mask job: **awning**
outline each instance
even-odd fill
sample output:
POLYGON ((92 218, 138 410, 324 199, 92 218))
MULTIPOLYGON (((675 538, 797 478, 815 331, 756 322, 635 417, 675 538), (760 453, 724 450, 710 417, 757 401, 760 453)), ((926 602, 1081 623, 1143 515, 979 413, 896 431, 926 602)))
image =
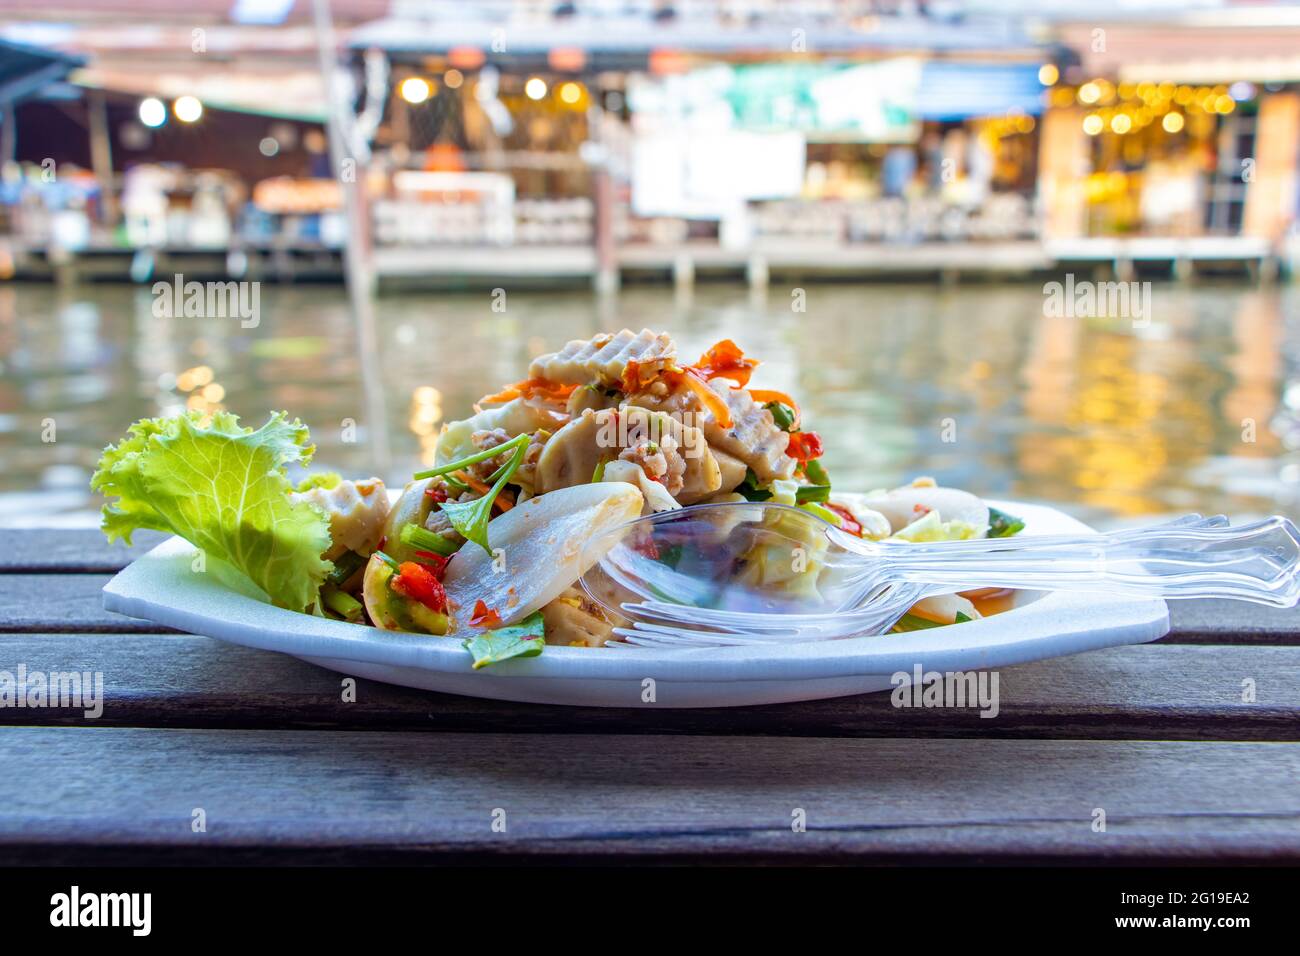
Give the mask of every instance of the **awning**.
POLYGON ((0 104, 17 102, 39 93, 48 86, 62 80, 84 62, 81 58, 42 48, 0 40, 0 104))
POLYGON ((453 50, 480 50, 488 62, 507 63, 540 59, 543 64, 549 51, 557 49, 583 50, 588 68, 644 69, 651 53, 668 50, 688 55, 727 57, 791 52, 794 27, 806 53, 816 55, 892 54, 922 52, 1031 58, 1041 56, 1044 46, 1028 37, 1018 25, 996 18, 969 18, 951 21, 918 17, 877 17, 859 24, 772 22, 732 27, 704 18, 656 23, 643 16, 592 16, 553 21, 477 19, 468 5, 463 16, 435 18, 388 18, 356 28, 347 39, 353 49, 376 47, 394 54, 445 54, 453 50))
POLYGON ((1221 23, 1205 17, 1189 17, 1176 24, 1123 23, 1105 27, 1105 50, 1094 50, 1091 35, 1092 25, 1065 25, 1059 31, 1062 41, 1079 52, 1081 72, 1087 76, 1102 76, 1129 82, 1172 82, 1192 85, 1230 83, 1241 80, 1259 83, 1300 81, 1300 11, 1292 10, 1290 17, 1282 17, 1283 10, 1266 11, 1278 21, 1259 26, 1239 17, 1221 23))

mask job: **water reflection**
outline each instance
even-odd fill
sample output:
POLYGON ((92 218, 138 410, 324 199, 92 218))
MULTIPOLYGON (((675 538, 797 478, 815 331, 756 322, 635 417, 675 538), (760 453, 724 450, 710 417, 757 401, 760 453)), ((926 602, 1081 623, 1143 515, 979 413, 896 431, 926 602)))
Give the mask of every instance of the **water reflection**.
MULTIPOLYGON (((530 358, 568 339, 619 326, 668 328, 691 356, 721 336, 733 337, 765 361, 759 381, 803 397, 807 420, 824 435, 831 471, 843 486, 875 488, 924 472, 983 493, 1059 502, 1085 517, 1102 518, 1188 510, 1245 514, 1296 510, 1300 473, 1300 290, 1156 285, 1151 324, 1045 317, 1039 285, 947 287, 810 285, 799 294, 776 285, 759 297, 737 286, 701 286, 688 295, 662 288, 630 288, 611 300, 580 293, 422 294, 377 301, 378 381, 393 464, 386 478, 400 478, 429 461, 438 428, 491 388, 521 377, 530 358)), ((136 418, 189 408, 229 408, 255 424, 271 409, 287 409, 311 426, 320 464, 361 476, 378 468, 355 334, 343 290, 331 287, 263 288, 260 325, 245 330, 238 320, 154 317, 150 290, 114 286, 6 286, 0 293, 0 524, 87 521, 95 506, 85 488, 99 450, 136 418)))

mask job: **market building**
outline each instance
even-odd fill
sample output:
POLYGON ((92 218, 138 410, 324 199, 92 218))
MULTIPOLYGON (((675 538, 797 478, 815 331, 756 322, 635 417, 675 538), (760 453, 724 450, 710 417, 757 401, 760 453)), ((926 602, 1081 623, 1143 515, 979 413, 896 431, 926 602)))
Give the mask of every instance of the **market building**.
POLYGON ((859 277, 1007 275, 1074 267, 1190 274, 1226 268, 1271 276, 1296 261, 1297 141, 1300 137, 1300 24, 1282 9, 1224 7, 1176 14, 1098 16, 1084 23, 1046 9, 995 12, 976 3, 952 13, 877 2, 765 4, 478 4, 348 1, 333 4, 333 44, 325 50, 310 4, 289 4, 275 23, 206 3, 148 30, 103 20, 57 32, 16 23, 0 34, 63 63, 60 75, 9 100, 1 266, 11 274, 145 279, 166 271, 294 281, 341 278, 348 242, 375 285, 593 282, 601 289, 646 276, 685 283, 714 272, 762 284, 774 273, 859 277), (1232 60, 1215 55, 1225 31, 1231 34, 1232 60), (61 171, 48 183, 47 158, 61 171))

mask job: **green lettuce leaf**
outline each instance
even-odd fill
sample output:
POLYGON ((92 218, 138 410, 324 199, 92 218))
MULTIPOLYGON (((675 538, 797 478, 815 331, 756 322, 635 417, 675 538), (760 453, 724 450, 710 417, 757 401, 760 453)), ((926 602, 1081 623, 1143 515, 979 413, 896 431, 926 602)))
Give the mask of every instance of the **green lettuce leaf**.
POLYGON ((331 546, 328 517, 314 506, 289 500, 293 488, 285 471, 289 463, 307 464, 313 453, 306 426, 277 412, 258 430, 240 427, 236 415, 218 411, 207 426, 197 411, 171 418, 144 419, 132 425, 125 440, 104 450, 90 487, 111 499, 103 508, 101 527, 111 543, 119 538, 130 544, 135 529, 151 529, 180 535, 211 558, 227 563, 251 580, 276 605, 301 612, 316 601, 320 587, 333 565, 320 556, 331 546))
POLYGON ((311 474, 299 482, 295 488, 296 492, 306 492, 319 487, 324 490, 331 490, 335 488, 341 483, 342 478, 336 471, 311 474))
POLYGON ((503 627, 476 635, 462 642, 474 659, 473 668, 477 669, 515 657, 534 657, 540 655, 544 647, 544 624, 542 612, 537 610, 516 624, 503 627))

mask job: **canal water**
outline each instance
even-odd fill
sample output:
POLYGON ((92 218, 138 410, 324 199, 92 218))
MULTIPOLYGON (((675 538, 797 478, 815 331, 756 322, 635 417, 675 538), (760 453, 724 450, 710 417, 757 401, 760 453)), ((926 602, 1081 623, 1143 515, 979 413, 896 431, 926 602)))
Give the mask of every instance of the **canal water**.
POLYGON ((690 358, 719 338, 730 337, 763 362, 754 384, 788 391, 802 402, 806 426, 821 432, 834 484, 857 491, 892 485, 923 473, 985 495, 1055 503, 1101 526, 1191 510, 1246 516, 1300 509, 1300 287, 1155 284, 1149 321, 1053 317, 1040 284, 949 286, 811 284, 800 291, 774 285, 762 297, 735 285, 702 285, 688 295, 659 287, 633 287, 608 300, 584 292, 426 293, 382 297, 375 302, 378 355, 362 362, 345 292, 340 287, 262 287, 256 328, 235 318, 157 318, 149 287, 3 285, 0 296, 0 525, 92 524, 99 504, 86 488, 99 453, 136 419, 186 408, 227 408, 258 425, 271 409, 285 409, 310 425, 320 467, 399 480, 428 460, 441 421, 466 415, 476 397, 523 376, 530 357, 574 338, 625 326, 670 330, 690 358), (385 431, 388 461, 377 460, 376 419, 385 431))

